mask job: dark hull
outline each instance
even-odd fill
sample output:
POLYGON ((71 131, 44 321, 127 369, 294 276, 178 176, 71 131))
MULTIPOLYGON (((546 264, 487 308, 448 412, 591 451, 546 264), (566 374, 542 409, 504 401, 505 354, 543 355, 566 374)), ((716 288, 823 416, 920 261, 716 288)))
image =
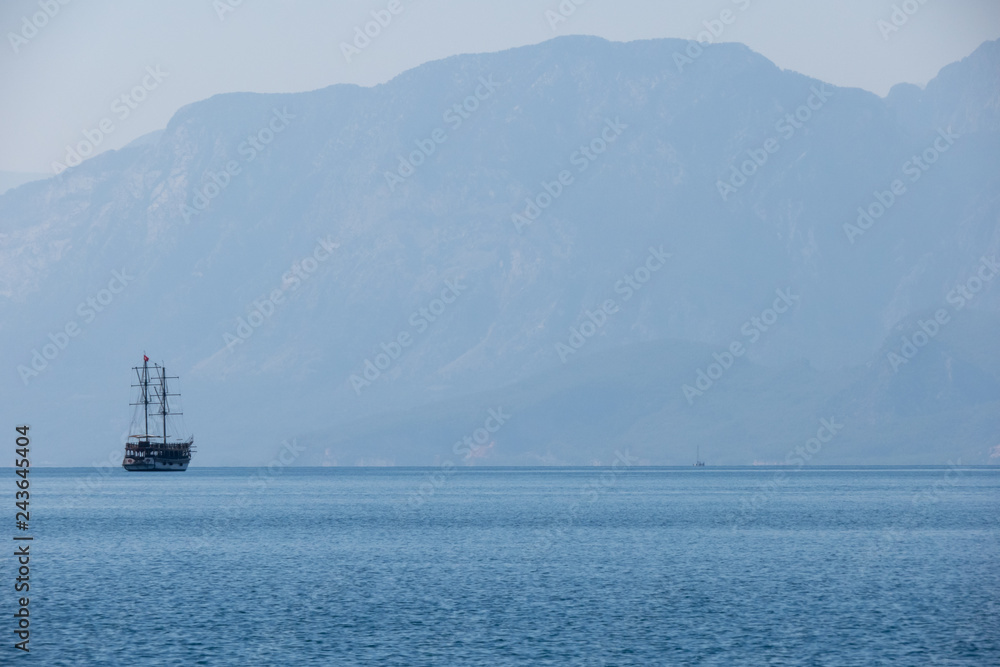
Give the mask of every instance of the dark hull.
POLYGON ((158 461, 150 464, 144 463, 123 464, 124 469, 131 472, 182 472, 186 471, 188 465, 187 461, 183 462, 171 461, 168 462, 158 461))
POLYGON ((185 472, 190 462, 192 451, 191 442, 175 445, 162 446, 143 443, 139 445, 131 444, 127 447, 125 456, 122 464, 124 469, 131 472, 185 472))

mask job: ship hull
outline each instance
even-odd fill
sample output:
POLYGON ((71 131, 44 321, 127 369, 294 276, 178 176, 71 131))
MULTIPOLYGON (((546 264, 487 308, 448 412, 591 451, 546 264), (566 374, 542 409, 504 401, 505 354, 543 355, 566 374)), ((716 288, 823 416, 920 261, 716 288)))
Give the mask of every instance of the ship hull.
POLYGON ((127 459, 123 464, 124 469, 131 472, 181 472, 186 471, 189 461, 146 459, 141 460, 135 459, 127 459))

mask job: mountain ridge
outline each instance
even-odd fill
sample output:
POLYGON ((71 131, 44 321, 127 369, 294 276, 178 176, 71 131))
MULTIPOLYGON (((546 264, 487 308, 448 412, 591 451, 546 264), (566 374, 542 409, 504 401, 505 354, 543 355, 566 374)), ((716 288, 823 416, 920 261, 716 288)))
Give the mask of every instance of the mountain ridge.
MULTIPOLYGON (((615 298, 617 309, 581 350, 586 355, 657 341, 691 341, 717 351, 742 338, 741 326, 768 309, 775 290, 792 289, 802 301, 747 349, 747 359, 764 369, 805 362, 826 373, 868 364, 908 315, 935 307, 983 254, 998 252, 995 156, 1000 145, 984 63, 999 61, 995 42, 943 70, 919 95, 896 88, 885 98, 785 71, 741 45, 713 45, 680 73, 671 55, 683 40, 612 43, 597 38, 565 37, 500 53, 457 56, 424 65, 370 89, 343 84, 297 94, 230 93, 185 106, 154 140, 103 154, 46 181, 29 183, 0 197, 3 317, 0 339, 16 355, 4 382, 18 410, 37 413, 41 392, 92 386, 94 395, 117 391, 137 349, 169 350, 171 367, 181 368, 196 405, 212 405, 224 423, 199 419, 209 439, 287 438, 386 413, 498 390, 563 367, 557 350, 601 303, 615 298), (24 384, 17 370, 76 314, 78 303, 99 291, 122 266, 136 278, 44 371, 24 384), (932 148, 945 119, 970 118, 957 140, 911 183, 903 164, 932 148), (414 342, 364 391, 355 392, 350 379, 403 332, 414 342), (288 296, 248 339, 228 348, 224 337, 276 288, 288 296), (614 286, 641 268, 652 246, 673 255, 627 302, 614 286), (449 279, 468 287, 424 330, 417 332, 409 316, 432 303, 449 279), (861 236, 851 239, 843 231, 899 180, 907 188, 861 236), (284 275, 307 258, 321 237, 341 245, 293 290, 284 275), (527 228, 511 222, 565 173, 573 178, 527 228), (435 149, 393 190, 385 177, 430 140, 435 149), (762 149, 768 158, 725 199, 718 186, 762 149), (627 126, 591 160, 580 149, 599 141, 608 122, 627 126), (261 402, 280 418, 262 428, 251 424, 261 402), (473 108, 457 127, 445 114, 463 103, 473 108), (830 94, 817 110, 808 107, 818 85, 830 94), (491 94, 476 98, 484 77, 495 83, 491 94)), ((73 402, 73 419, 97 435, 120 423, 118 402, 96 399, 73 402)), ((999 293, 985 289, 976 308, 996 313, 999 293)), ((231 459, 206 447, 206 462, 231 459)))

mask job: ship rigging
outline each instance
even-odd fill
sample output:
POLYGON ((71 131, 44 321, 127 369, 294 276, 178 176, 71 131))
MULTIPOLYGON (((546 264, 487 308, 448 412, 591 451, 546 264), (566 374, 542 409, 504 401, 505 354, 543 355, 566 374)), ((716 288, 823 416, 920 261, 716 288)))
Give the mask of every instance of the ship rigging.
POLYGON ((143 366, 132 367, 139 383, 131 385, 139 390, 135 401, 129 404, 135 407, 129 437, 126 442, 123 466, 127 471, 186 471, 194 450, 193 437, 170 437, 171 427, 175 421, 171 417, 180 417, 183 413, 171 407, 171 398, 180 394, 168 392, 168 380, 177 379, 177 376, 167 376, 165 366, 156 363, 150 364, 148 356, 144 355, 143 366))

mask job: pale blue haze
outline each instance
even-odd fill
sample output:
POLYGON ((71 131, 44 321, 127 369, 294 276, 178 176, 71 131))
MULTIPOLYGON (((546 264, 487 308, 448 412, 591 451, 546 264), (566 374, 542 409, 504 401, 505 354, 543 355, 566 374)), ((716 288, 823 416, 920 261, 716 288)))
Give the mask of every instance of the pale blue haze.
POLYGON ((928 1, 902 29, 885 40, 876 23, 889 17, 897 0, 843 0, 837 3, 803 3, 792 0, 721 0, 709 4, 669 0, 588 0, 566 21, 551 26, 544 12, 557 9, 563 0, 509 0, 473 3, 461 0, 401 0, 403 11, 360 56, 348 62, 339 45, 354 38, 354 29, 372 20, 371 13, 386 8, 388 0, 261 2, 229 0, 174 0, 170 3, 68 2, 30 41, 15 52, 8 36, 23 29, 23 18, 39 12, 39 0, 9 0, 0 9, 0 83, 7 94, 0 104, 1 170, 45 172, 66 146, 108 113, 109 103, 132 87, 146 65, 162 65, 172 77, 127 121, 120 124, 100 149, 120 148, 138 136, 163 127, 181 107, 223 92, 285 93, 312 90, 340 83, 376 85, 420 64, 459 54, 504 50, 570 34, 594 35, 618 41, 658 38, 692 39, 726 8, 741 14, 718 39, 744 43, 784 67, 843 86, 863 88, 884 95, 896 83, 926 84, 946 64, 967 56, 983 41, 1000 38, 1000 8, 989 0, 928 1))

